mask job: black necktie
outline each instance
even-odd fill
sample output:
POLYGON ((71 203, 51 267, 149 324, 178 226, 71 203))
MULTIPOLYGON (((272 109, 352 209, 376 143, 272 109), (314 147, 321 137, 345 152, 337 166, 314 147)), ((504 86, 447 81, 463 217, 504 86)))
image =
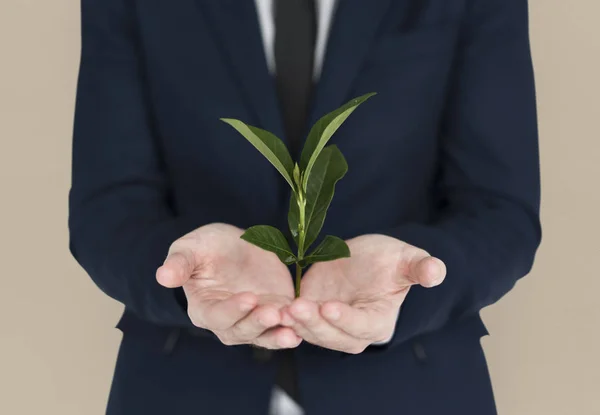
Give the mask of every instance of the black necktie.
POLYGON ((274 48, 277 90, 284 123, 285 133, 290 143, 292 154, 296 156, 302 142, 302 136, 305 130, 313 84, 313 64, 316 34, 316 16, 314 0, 275 0, 274 5, 275 27, 275 43, 274 48))
MULTIPOLYGON (((306 127, 310 99, 313 86, 313 64, 316 34, 316 16, 314 0, 275 0, 274 5, 275 27, 275 43, 274 48, 277 92, 284 123, 285 134, 290 144, 292 156, 297 156, 302 143, 302 136, 306 127)), ((276 382, 294 400, 300 404, 297 383, 297 375, 293 353, 290 349, 278 353, 280 359, 276 382)))

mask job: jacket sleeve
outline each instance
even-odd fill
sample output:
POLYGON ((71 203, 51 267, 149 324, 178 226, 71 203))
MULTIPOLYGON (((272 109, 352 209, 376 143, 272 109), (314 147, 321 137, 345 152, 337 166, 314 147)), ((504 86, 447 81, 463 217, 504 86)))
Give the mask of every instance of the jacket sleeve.
POLYGON ((77 90, 74 126, 72 176, 72 185, 69 197, 69 223, 71 252, 97 285, 109 296, 125 304, 126 308, 146 320, 163 325, 192 326, 183 305, 182 292, 163 288, 156 282, 155 273, 164 260, 172 241, 197 227, 190 218, 176 217, 170 208, 167 182, 145 97, 144 78, 130 5, 134 3, 122 0, 82 0, 82 49, 77 90))
POLYGON ((447 278, 440 286, 430 289, 415 287, 409 293, 400 313, 392 344, 398 344, 414 336, 438 329, 450 321, 478 313, 480 309, 497 301, 513 287, 517 280, 530 271, 541 236, 539 217, 540 188, 537 123, 534 82, 529 42, 527 0, 470 0, 461 38, 446 112, 440 139, 440 169, 436 186, 436 211, 429 223, 406 223, 383 232, 423 249, 447 263, 447 278))

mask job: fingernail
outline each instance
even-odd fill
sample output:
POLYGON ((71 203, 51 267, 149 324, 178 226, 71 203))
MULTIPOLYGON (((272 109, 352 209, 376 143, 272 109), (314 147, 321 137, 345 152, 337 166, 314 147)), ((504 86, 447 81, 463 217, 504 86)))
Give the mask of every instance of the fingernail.
POLYGON ((341 316, 340 310, 336 307, 337 308, 329 308, 325 313, 326 317, 330 319, 331 320, 338 320, 341 316))

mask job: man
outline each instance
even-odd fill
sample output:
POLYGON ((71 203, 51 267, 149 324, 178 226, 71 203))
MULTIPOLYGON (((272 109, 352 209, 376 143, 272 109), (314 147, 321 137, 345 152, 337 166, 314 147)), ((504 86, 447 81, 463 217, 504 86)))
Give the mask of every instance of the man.
POLYGON ((76 108, 70 213, 71 251, 102 290, 126 306, 118 327, 124 332, 107 411, 111 414, 286 414, 494 414, 496 407, 479 338, 487 333, 478 311, 501 298, 530 268, 540 241, 538 152, 534 85, 528 37, 527 0, 340 0, 336 1, 280 0, 267 1, 195 0, 168 2, 157 0, 82 0, 82 53, 76 108), (289 196, 285 183, 255 149, 218 118, 235 117, 281 136, 296 158, 308 128, 321 116, 352 98, 373 90, 379 94, 357 109, 332 139, 345 155, 351 170, 338 186, 322 233, 342 236, 349 242, 352 258, 316 264, 305 273, 299 299, 294 299, 292 276, 276 257, 238 238, 246 227, 267 223, 285 230, 289 196))

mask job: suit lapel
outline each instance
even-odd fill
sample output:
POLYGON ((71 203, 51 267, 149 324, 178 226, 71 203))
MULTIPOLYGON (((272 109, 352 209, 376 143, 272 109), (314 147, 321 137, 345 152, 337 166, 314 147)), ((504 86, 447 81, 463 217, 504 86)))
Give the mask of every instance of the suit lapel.
POLYGON ((232 74, 233 80, 238 83, 244 101, 256 120, 241 120, 272 132, 283 139, 283 128, 274 81, 268 71, 257 14, 255 8, 254 1, 248 0, 239 1, 233 0, 195 0, 199 6, 208 13, 222 54, 232 74))
MULTIPOLYGON (((320 117, 340 106, 352 97, 348 95, 355 79, 374 39, 379 25, 390 5, 391 0, 371 0, 367 3, 363 0, 338 0, 337 8, 329 36, 324 64, 320 79, 315 92, 310 118, 310 126, 320 117)), ((357 91, 357 95, 371 91, 364 91, 357 91)), ((408 4, 409 0, 401 0, 408 4)))
MULTIPOLYGON (((257 14, 253 0, 193 0, 208 14, 222 53, 235 81, 239 84, 243 100, 254 117, 254 121, 246 120, 271 131, 286 142, 274 81, 268 71, 257 14)), ((337 0, 338 2, 329 35, 326 54, 321 75, 314 94, 307 129, 320 117, 338 107, 351 98, 350 90, 373 41, 382 20, 393 0, 370 0, 367 5, 364 0, 337 0)), ((357 95, 371 91, 356 91, 357 95)), ((408 5, 410 0, 399 0, 408 5)))

